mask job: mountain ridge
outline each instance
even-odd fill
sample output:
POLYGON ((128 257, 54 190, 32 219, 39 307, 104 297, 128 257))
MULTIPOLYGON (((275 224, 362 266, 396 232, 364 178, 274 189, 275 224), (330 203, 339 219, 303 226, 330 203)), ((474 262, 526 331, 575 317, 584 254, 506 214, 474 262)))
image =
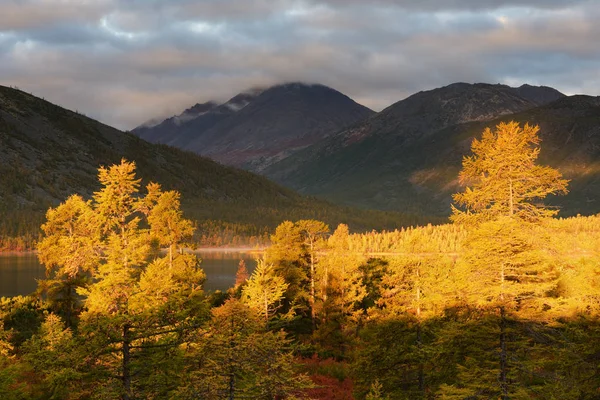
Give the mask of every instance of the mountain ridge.
POLYGON ((232 165, 255 171, 259 171, 274 162, 321 139, 329 133, 374 114, 371 110, 355 102, 347 96, 324 85, 289 82, 265 88, 251 90, 241 93, 203 115, 194 118, 180 126, 164 121, 164 125, 148 129, 141 127, 135 128, 132 132, 149 141, 164 143, 210 157, 226 165, 232 165))
POLYGON ((280 173, 288 173, 281 181, 287 179, 287 183, 301 192, 354 206, 427 213, 438 215, 449 215, 452 194, 460 190, 457 180, 463 156, 469 155, 472 138, 480 136, 484 128, 512 120, 539 125, 541 142, 540 162, 559 169, 571 182, 568 196, 550 197, 548 203, 561 209, 561 215, 590 214, 600 212, 600 204, 594 200, 600 191, 600 97, 584 96, 579 95, 561 98, 550 103, 511 114, 505 114, 491 120, 471 121, 448 126, 395 147, 386 142, 385 150, 380 139, 373 136, 355 145, 329 152, 308 148, 305 153, 314 155, 298 164, 293 165, 294 159, 285 160, 292 166, 274 165, 280 173), (326 178, 318 176, 318 170, 331 170, 326 178), (366 161, 356 167, 358 154, 366 161), (376 158, 380 163, 372 163, 376 158))
MULTIPOLYGON (((404 145, 415 139, 452 125, 477 120, 488 120, 497 116, 536 107, 535 103, 522 97, 516 93, 517 89, 504 85, 497 85, 480 83, 472 84, 457 82, 444 87, 416 93, 387 107, 372 117, 337 132, 306 150, 265 170, 265 175, 281 183, 286 183, 286 175, 305 154, 310 155, 306 164, 311 164, 314 158, 320 159, 333 155, 349 145, 355 147, 366 140, 381 140, 388 143, 380 145, 382 149, 392 146, 404 145)), ((327 169, 335 173, 336 168, 328 167, 327 169)), ((341 168, 345 171, 345 166, 341 168)))
MULTIPOLYGON (((470 142, 474 136, 480 135, 483 127, 508 118, 518 118, 524 123, 526 119, 539 122, 543 129, 548 129, 539 118, 528 117, 537 109, 550 110, 566 103, 571 113, 560 124, 576 122, 579 117, 572 112, 572 102, 589 102, 594 100, 569 98, 552 88, 527 86, 514 88, 504 85, 456 83, 445 87, 417 93, 388 107, 371 118, 331 135, 323 141, 315 144, 266 169, 263 174, 303 193, 358 207, 449 215, 452 190, 457 191, 456 180, 462 157, 470 153, 470 142), (440 163, 436 170, 436 160, 448 152, 453 153, 449 164, 440 163), (460 139, 469 126, 478 126, 481 131, 471 131, 471 135, 460 139), (530 101, 518 93, 527 90, 530 101), (548 102, 541 106, 536 104, 548 102)), ((576 211, 572 200, 575 195, 566 200, 572 213, 576 211)), ((595 211, 595 208, 581 206, 581 210, 595 211)), ((554 115, 557 111, 544 111, 545 115, 554 115)), ((542 144, 543 154, 549 153, 542 144)), ((586 132, 591 128, 583 127, 586 132)))

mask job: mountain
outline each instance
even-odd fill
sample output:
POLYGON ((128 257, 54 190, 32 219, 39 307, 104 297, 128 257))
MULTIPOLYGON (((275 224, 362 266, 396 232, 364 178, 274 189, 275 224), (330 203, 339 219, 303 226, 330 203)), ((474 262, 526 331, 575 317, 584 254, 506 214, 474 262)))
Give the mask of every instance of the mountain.
POLYGON ((561 98, 565 97, 565 95, 557 90, 553 88, 545 86, 534 86, 525 84, 515 89, 517 90, 515 91, 522 97, 534 103, 539 106, 555 101, 561 98))
POLYGON ((197 104, 185 110, 180 114, 166 119, 162 121, 154 119, 139 126, 132 130, 132 132, 147 141, 154 143, 162 143, 185 149, 188 144, 196 138, 198 132, 202 132, 210 128, 223 119, 227 118, 247 105, 258 95, 263 91, 260 89, 253 89, 237 95, 222 105, 213 101, 197 104))
POLYGON ((600 202, 594 201, 600 191, 596 166, 600 156, 600 110, 597 106, 597 98, 581 96, 566 97, 552 88, 527 86, 512 88, 503 85, 471 84, 460 83, 416 94, 391 106, 365 121, 354 125, 327 138, 266 169, 264 175, 302 192, 353 206, 439 215, 450 214, 451 194, 458 191, 457 178, 463 156, 469 154, 472 139, 480 135, 485 127, 512 120, 540 124, 542 143, 541 161, 559 169, 571 180, 571 193, 567 196, 549 199, 552 204, 563 207, 561 215, 600 212, 600 202))
POLYGON ((236 166, 255 171, 260 171, 272 163, 285 158, 297 151, 321 140, 329 134, 372 115, 373 111, 361 105, 339 92, 322 85, 298 83, 289 83, 274 86, 264 90, 256 89, 241 93, 223 104, 213 105, 199 113, 193 114, 186 111, 178 116, 170 118, 155 126, 141 126, 131 131, 143 139, 156 143, 164 143, 207 156, 224 164, 236 166))
MULTIPOLYGON (((18 90, 0 86, 0 242, 7 236, 31 235, 36 236, 45 211, 49 206, 56 205, 74 192, 88 198, 98 189, 97 172, 98 166, 116 164, 123 158, 136 162, 143 186, 150 181, 158 182, 166 189, 176 189, 182 193, 182 204, 186 214, 200 222, 200 235, 213 234, 205 230, 225 228, 240 235, 265 235, 272 228, 285 219, 319 218, 333 224, 345 221, 357 230, 399 226, 419 222, 403 215, 377 212, 363 212, 335 206, 326 202, 305 197, 249 172, 221 165, 209 159, 168 146, 149 143, 132 134, 126 133, 18 90)), ((203 112, 201 107, 196 107, 189 112, 203 112)))

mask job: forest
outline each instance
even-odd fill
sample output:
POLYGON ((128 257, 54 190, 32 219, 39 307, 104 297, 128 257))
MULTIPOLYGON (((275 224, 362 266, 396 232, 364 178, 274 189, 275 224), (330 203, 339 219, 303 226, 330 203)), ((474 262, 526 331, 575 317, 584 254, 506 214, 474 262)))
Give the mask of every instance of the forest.
POLYGON ((511 122, 487 129, 471 146, 458 179, 464 190, 455 194, 450 223, 367 233, 352 233, 345 223, 333 228, 318 220, 283 221, 276 229, 251 275, 241 261, 234 286, 225 292, 204 292, 202 262, 188 249, 196 226, 182 213, 180 194, 152 182, 142 189, 135 164, 127 161, 98 169, 100 188, 89 200, 75 194, 46 213, 36 251, 48 274, 32 295, 0 299, 0 399, 266 399, 597 399, 600 387, 600 216, 558 217, 558 210, 542 205, 546 196, 567 193, 568 182, 559 171, 537 163, 540 146, 538 127, 511 122))

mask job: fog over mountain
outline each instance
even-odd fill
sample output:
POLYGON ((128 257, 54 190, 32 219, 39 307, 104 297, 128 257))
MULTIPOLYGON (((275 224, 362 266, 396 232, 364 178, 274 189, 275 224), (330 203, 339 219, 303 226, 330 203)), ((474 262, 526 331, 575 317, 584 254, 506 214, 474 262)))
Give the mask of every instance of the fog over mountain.
POLYGON ((255 171, 260 171, 275 162, 285 158, 297 151, 321 140, 330 134, 373 115, 373 111, 355 102, 350 98, 335 90, 322 85, 300 83, 296 82, 279 85, 263 89, 253 89, 242 92, 220 106, 214 102, 197 104, 181 113, 153 126, 143 125, 132 131, 147 141, 167 144, 210 157, 225 164, 241 167, 255 171))

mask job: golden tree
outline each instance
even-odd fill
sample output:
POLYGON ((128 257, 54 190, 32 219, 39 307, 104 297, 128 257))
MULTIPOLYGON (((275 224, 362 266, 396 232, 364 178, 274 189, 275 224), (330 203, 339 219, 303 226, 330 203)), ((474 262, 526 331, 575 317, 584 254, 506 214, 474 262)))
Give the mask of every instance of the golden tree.
POLYGON ((247 280, 247 284, 243 289, 243 299, 246 304, 264 318, 267 324, 269 320, 281 306, 281 301, 288 286, 283 277, 275 274, 273 265, 267 263, 262 259, 257 259, 257 266, 249 280, 247 280))
POLYGON ((168 398, 185 399, 253 399, 260 400, 283 399, 303 399, 302 390, 314 386, 307 375, 298 372, 293 346, 283 330, 277 332, 269 331, 261 321, 261 316, 252 307, 237 299, 231 298, 222 305, 212 309, 212 318, 206 329, 199 329, 185 353, 187 368, 183 376, 183 383, 177 390, 177 394, 168 398))
POLYGON ((193 236, 194 228, 192 221, 183 218, 183 213, 180 208, 180 194, 175 191, 169 191, 163 192, 159 184, 153 183, 148 185, 148 194, 146 197, 149 209, 147 218, 150 226, 150 233, 158 242, 162 246, 166 246, 168 250, 169 260, 169 267, 173 267, 174 252, 176 245, 182 245, 193 236))
POLYGON ((350 237, 348 225, 340 224, 326 242, 327 247, 322 253, 316 274, 316 284, 317 294, 315 306, 316 312, 320 322, 312 337, 319 343, 320 348, 332 355, 343 356, 347 348, 351 347, 353 335, 357 330, 364 312, 361 305, 367 294, 367 290, 363 281, 364 276, 360 268, 366 261, 366 256, 350 250, 350 237))
POLYGON ((540 127, 527 124, 522 127, 515 121, 507 123, 500 123, 493 131, 489 128, 485 128, 481 140, 474 139, 471 148, 473 155, 464 157, 462 170, 459 175, 460 184, 467 187, 464 192, 453 195, 456 204, 465 208, 461 210, 453 206, 453 221, 458 222, 493 220, 501 216, 514 217, 523 220, 534 221, 540 218, 554 215, 559 212, 534 203, 550 194, 566 194, 568 181, 559 172, 551 167, 536 165, 540 150, 538 132, 540 127))
POLYGON ((271 237, 272 246, 268 247, 265 253, 265 262, 273 264, 275 273, 283 277, 288 286, 284 296, 284 311, 288 311, 293 308, 300 308, 304 313, 308 310, 307 306, 309 294, 306 289, 308 280, 306 256, 301 231, 297 225, 290 221, 284 221, 276 228, 275 232, 271 237))
POLYGON ((340 223, 327 243, 328 249, 322 260, 321 267, 318 273, 318 286, 320 294, 320 311, 323 323, 332 318, 338 320, 342 330, 348 321, 356 322, 362 312, 358 306, 367 294, 363 281, 363 275, 359 268, 367 260, 364 256, 350 250, 350 235, 348 226, 340 223))
MULTIPOLYGON (((523 367, 516 363, 514 355, 521 345, 511 338, 511 321, 517 309, 520 314, 540 312, 539 301, 556 287, 558 273, 548 258, 545 235, 537 229, 541 219, 555 215, 558 211, 536 203, 550 194, 567 194, 567 180, 556 170, 551 167, 536 165, 540 150, 539 127, 526 124, 522 127, 516 122, 500 123, 494 130, 486 128, 481 139, 475 139, 471 147, 473 154, 463 159, 463 168, 459 175, 459 182, 466 187, 465 191, 454 195, 454 201, 465 210, 453 209, 453 221, 460 223, 473 223, 475 227, 469 230, 464 249, 463 272, 468 278, 470 299, 489 308, 490 331, 485 334, 493 340, 485 347, 494 348, 494 353, 499 354, 499 363, 488 364, 482 371, 495 371, 488 377, 487 390, 503 399, 518 397, 519 389, 514 383, 514 375, 523 367)), ((482 373, 474 374, 464 374, 463 386, 472 386, 480 389, 482 373)), ((475 370, 473 364, 466 370, 475 370)))
POLYGON ((316 313, 315 304, 316 298, 315 285, 317 272, 316 267, 318 263, 318 259, 317 254, 321 249, 325 247, 324 237, 329 231, 329 226, 320 221, 314 220, 299 220, 296 224, 300 229, 308 257, 309 265, 309 278, 310 282, 309 301, 311 313, 311 318, 313 326, 313 331, 316 327, 316 313))
POLYGON ((61 309, 69 322, 75 309, 74 301, 82 297, 84 309, 77 324, 79 337, 85 340, 85 360, 93 360, 93 369, 86 365, 90 381, 95 380, 97 396, 105 398, 163 397, 165 391, 179 379, 172 371, 169 355, 178 348, 184 332, 197 323, 196 319, 202 318, 204 306, 202 286, 205 276, 195 255, 180 251, 175 253, 193 233, 193 223, 184 218, 180 209, 179 193, 172 191, 163 192, 158 184, 148 184, 146 196, 140 192, 140 179, 136 178, 134 163, 122 160, 120 164, 99 169, 100 190, 94 193, 94 199, 87 202, 78 196, 73 196, 56 208, 48 210, 46 223, 43 228, 46 235, 39 245, 39 258, 46 266, 51 279, 42 283, 50 296, 65 286, 68 290, 56 294, 57 300, 70 301, 61 309), (157 245, 167 246, 169 252, 164 258, 156 250, 157 245), (149 384, 157 379, 164 379, 160 385, 149 384), (157 370, 168 372, 157 377, 157 370), (161 395, 149 393, 156 388, 161 395), (81 297, 75 297, 73 287, 81 297))
POLYGON ((74 318, 80 301, 77 295, 76 290, 89 284, 89 276, 100 261, 100 250, 98 244, 100 231, 97 226, 91 204, 78 195, 74 195, 55 208, 50 208, 46 214, 47 222, 41 226, 45 236, 39 243, 37 247, 37 254, 41 263, 45 265, 47 278, 39 281, 38 292, 45 293, 52 308, 64 315, 65 320, 68 326, 74 326, 74 318))

